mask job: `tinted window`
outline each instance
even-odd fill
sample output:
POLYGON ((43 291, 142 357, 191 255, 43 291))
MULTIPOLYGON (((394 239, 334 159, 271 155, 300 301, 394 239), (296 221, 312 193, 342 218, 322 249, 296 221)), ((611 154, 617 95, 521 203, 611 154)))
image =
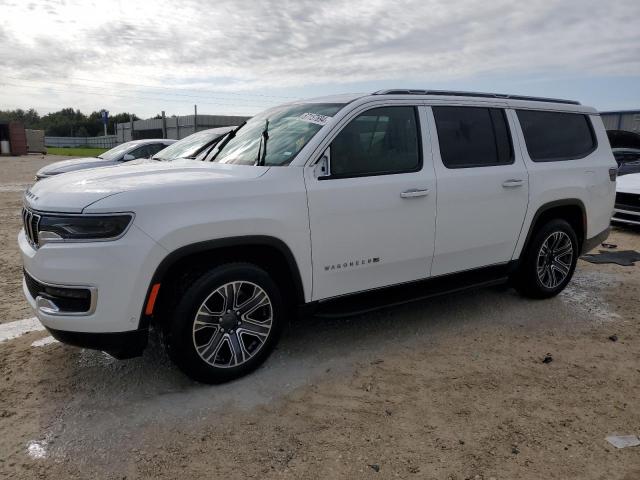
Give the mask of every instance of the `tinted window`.
POLYGON ((569 113, 526 110, 518 110, 517 115, 523 131, 528 152, 531 159, 535 161, 544 161, 565 160, 581 158, 587 155, 595 149, 596 143, 589 120, 586 115, 569 113))
POLYGON ((475 107, 432 107, 436 123, 442 161, 447 168, 462 168, 508 164, 513 163, 513 154, 509 131, 504 111, 500 109, 475 107))
POLYGON ((344 176, 407 172, 419 169, 420 161, 416 112, 415 107, 384 107, 370 110, 358 116, 345 127, 332 142, 331 149, 331 171, 332 175, 344 176))
POLYGON ((166 148, 168 145, 167 145, 159 143, 157 144, 151 144, 148 146, 148 150, 149 156, 153 156, 154 155, 160 151, 166 148))
POLYGON ((150 147, 148 145, 144 145, 140 147, 129 152, 127 153, 134 157, 134 159, 148 158, 150 156, 150 152, 149 151, 150 147))

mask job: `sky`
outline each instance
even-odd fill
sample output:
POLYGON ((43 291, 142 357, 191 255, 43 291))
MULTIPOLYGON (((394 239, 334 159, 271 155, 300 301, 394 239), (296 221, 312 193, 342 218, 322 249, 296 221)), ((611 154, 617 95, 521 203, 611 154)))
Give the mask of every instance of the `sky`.
POLYGON ((144 118, 166 110, 167 115, 191 115, 196 103, 200 114, 252 115, 271 106, 301 98, 351 92, 370 92, 386 88, 424 88, 497 92, 574 99, 602 110, 640 109, 640 0, 544 0, 512 1, 490 0, 437 1, 323 0, 204 1, 120 0, 83 1, 67 0, 0 0, 0 109, 34 108, 42 114, 69 106, 87 113, 104 108, 113 112, 132 112, 144 118))

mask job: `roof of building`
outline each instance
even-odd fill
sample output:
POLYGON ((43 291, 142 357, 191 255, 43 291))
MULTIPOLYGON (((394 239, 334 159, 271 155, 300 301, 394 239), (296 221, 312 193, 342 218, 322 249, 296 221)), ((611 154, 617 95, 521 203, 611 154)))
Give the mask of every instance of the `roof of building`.
POLYGON ((638 110, 625 110, 609 111, 605 111, 599 112, 602 114, 600 115, 605 115, 610 114, 608 115, 615 114, 640 114, 640 109, 636 109, 638 110))

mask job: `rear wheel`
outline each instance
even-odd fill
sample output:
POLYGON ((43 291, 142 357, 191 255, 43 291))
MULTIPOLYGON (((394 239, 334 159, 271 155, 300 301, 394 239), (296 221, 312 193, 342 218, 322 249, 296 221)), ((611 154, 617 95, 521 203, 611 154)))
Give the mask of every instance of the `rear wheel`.
POLYGON ((534 235, 522 259, 514 280, 515 286, 521 294, 533 298, 548 298, 556 295, 562 291, 571 279, 576 266, 579 250, 577 237, 571 225, 562 219, 555 219, 542 226, 534 235))
POLYGON ((188 286, 179 299, 171 317, 166 338, 166 346, 173 361, 191 378, 206 383, 221 383, 247 374, 263 363, 275 346, 283 323, 284 310, 279 290, 269 275, 259 267, 246 263, 233 263, 219 266, 205 273, 188 286))

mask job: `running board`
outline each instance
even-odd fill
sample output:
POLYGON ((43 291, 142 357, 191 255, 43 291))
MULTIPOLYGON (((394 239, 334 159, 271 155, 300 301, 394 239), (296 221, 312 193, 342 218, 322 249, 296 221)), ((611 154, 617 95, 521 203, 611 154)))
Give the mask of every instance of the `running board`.
POLYGON ((472 289, 483 288, 503 284, 508 281, 509 275, 513 270, 515 262, 476 269, 458 273, 445 275, 418 281, 351 294, 317 302, 310 305, 312 315, 324 318, 334 318, 358 315, 380 309, 409 303, 451 293, 472 289))

